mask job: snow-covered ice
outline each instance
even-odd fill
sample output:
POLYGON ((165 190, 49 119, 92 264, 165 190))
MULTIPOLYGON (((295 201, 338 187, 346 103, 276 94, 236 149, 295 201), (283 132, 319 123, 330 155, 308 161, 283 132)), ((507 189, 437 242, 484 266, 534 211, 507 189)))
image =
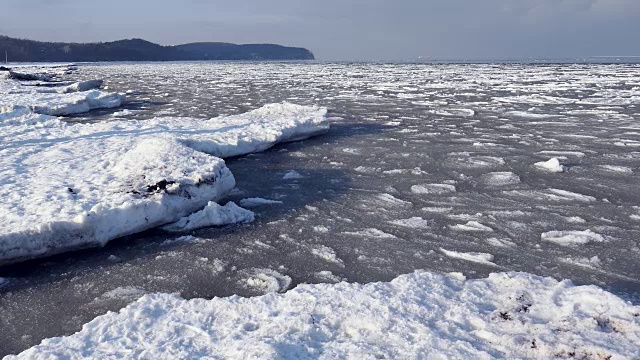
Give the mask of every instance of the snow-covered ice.
MULTIPOLYGON (((44 340, 41 344, 7 359, 92 358, 188 358, 214 354, 224 358, 277 358, 281 357, 333 359, 338 358, 458 358, 488 359, 499 358, 531 358, 631 359, 640 357, 640 309, 595 286, 575 286, 569 281, 559 281, 523 273, 495 273, 484 279, 467 280, 462 276, 448 276, 422 271, 397 277, 390 283, 301 285, 284 294, 275 293, 253 298, 238 297, 185 300, 173 295, 163 294, 146 295, 117 313, 111 312, 95 319, 71 336, 44 340)), ((279 275, 258 270, 248 283, 275 292, 284 285, 279 275)))
POLYGON ((325 109, 284 103, 268 105, 244 114, 207 120, 186 118, 158 118, 136 121, 114 121, 95 123, 68 123, 56 118, 40 118, 33 122, 23 120, 28 114, 18 109, 11 112, 20 119, 15 123, 5 114, 0 133, 5 140, 0 146, 0 173, 2 177, 0 188, 0 262, 45 255, 82 247, 101 245, 115 238, 172 222, 203 208, 208 202, 220 200, 236 184, 233 176, 221 158, 262 151, 280 142, 297 140, 324 132, 329 128, 325 109))

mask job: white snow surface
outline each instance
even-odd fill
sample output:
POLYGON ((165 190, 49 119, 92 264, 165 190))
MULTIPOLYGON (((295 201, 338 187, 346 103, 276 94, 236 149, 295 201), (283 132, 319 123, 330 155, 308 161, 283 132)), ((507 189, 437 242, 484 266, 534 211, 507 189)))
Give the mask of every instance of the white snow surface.
POLYGON ((283 294, 274 293, 252 298, 238 297, 185 300, 170 294, 146 295, 117 313, 110 312, 86 324, 80 332, 67 337, 48 339, 16 356, 6 359, 93 358, 174 359, 179 358, 257 358, 264 359, 291 358, 424 359, 530 359, 547 358, 610 359, 631 359, 640 358, 640 309, 595 286, 575 286, 569 281, 559 281, 523 273, 495 273, 484 279, 467 280, 462 276, 449 276, 423 271, 416 271, 387 283, 353 284, 348 283, 301 285, 283 294))
POLYGON ((177 232, 189 231, 205 227, 214 226, 219 226, 243 222, 252 222, 255 218, 255 214, 251 211, 241 208, 233 202, 229 202, 223 206, 215 202, 209 202, 205 208, 186 217, 184 217, 174 223, 162 226, 162 229, 166 231, 177 232))
POLYGON ((236 185, 233 176, 221 158, 262 151, 280 142, 298 140, 327 131, 329 126, 324 108, 283 103, 267 105, 244 114, 211 119, 177 118, 156 118, 148 120, 113 121, 94 123, 69 123, 57 118, 34 114, 29 108, 12 106, 0 110, 0 199, 0 263, 41 256, 83 247, 102 245, 112 239, 175 221, 205 207, 211 201, 217 201, 236 185))

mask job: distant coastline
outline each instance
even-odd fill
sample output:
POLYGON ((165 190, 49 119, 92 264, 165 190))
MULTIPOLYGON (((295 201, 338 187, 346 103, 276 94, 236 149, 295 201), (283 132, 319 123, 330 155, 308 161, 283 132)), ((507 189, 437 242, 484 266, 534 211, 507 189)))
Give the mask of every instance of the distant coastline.
POLYGON ((0 61, 4 62, 6 58, 11 62, 84 62, 107 61, 175 61, 218 60, 314 60, 314 54, 309 50, 304 48, 283 46, 275 44, 237 44, 218 42, 201 42, 170 46, 164 46, 141 39, 131 39, 97 43, 78 43, 44 42, 0 36, 0 61))

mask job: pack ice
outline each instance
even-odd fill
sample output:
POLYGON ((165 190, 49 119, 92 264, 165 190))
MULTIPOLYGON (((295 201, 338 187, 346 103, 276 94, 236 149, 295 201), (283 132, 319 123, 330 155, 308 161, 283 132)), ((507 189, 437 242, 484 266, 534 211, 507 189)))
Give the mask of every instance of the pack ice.
POLYGON ((93 108, 120 106, 122 95, 105 93, 99 90, 77 91, 95 87, 97 83, 78 83, 67 86, 58 92, 39 92, 12 80, 0 81, 0 199, 0 264, 84 247, 99 246, 115 238, 179 220, 220 199, 235 186, 235 180, 221 157, 236 156, 264 150, 280 142, 298 140, 324 132, 329 126, 325 108, 299 106, 286 103, 268 105, 245 114, 211 119, 179 118, 159 118, 137 121, 117 121, 85 124, 69 122, 50 116, 87 111, 93 108))
POLYGON ((213 357, 217 358, 278 359, 282 358, 359 359, 547 359, 555 358, 590 359, 636 359, 640 357, 640 309, 595 286, 575 286, 570 282, 521 273, 496 273, 485 279, 467 280, 459 274, 443 275, 423 271, 397 277, 389 283, 301 285, 283 294, 276 293, 250 298, 238 297, 185 300, 170 294, 146 295, 117 313, 110 312, 91 321, 77 333, 67 337, 49 339, 11 359, 45 359, 122 358, 167 359, 213 357))

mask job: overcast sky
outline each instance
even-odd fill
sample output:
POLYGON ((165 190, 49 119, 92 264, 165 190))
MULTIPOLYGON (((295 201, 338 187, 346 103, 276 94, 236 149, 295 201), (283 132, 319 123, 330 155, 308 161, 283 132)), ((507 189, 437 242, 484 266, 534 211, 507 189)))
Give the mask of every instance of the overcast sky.
POLYGON ((273 43, 310 48, 319 60, 411 60, 420 57, 438 59, 478 59, 551 58, 614 55, 640 55, 640 0, 231 0, 115 0, 103 1, 81 0, 0 0, 0 34, 47 41, 93 42, 137 37, 166 45, 200 41, 219 41, 241 43, 273 43))

